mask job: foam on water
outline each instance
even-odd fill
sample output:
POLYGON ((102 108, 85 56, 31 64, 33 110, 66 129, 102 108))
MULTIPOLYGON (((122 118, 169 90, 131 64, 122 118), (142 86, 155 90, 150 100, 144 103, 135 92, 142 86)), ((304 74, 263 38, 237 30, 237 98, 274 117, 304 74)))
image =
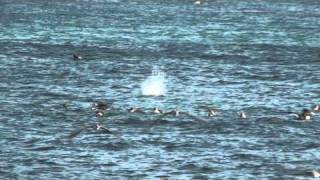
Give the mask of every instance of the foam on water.
POLYGON ((145 81, 142 82, 141 87, 141 91, 142 95, 151 96, 160 96, 165 95, 166 91, 166 82, 165 73, 158 68, 159 67, 154 67, 152 71, 152 75, 148 77, 145 81))

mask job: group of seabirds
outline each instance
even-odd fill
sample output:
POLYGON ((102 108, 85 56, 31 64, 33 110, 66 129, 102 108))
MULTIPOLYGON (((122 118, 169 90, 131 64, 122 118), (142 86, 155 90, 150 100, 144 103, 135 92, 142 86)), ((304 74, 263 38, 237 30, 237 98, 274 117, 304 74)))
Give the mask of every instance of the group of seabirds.
MULTIPOLYGON (((316 105, 309 109, 304 109, 300 112, 297 113, 289 112, 291 116, 295 117, 298 120, 303 120, 301 121, 310 120, 315 114, 316 113, 320 113, 320 105, 316 105)), ((181 111, 177 108, 167 111, 166 112, 156 107, 152 108, 151 112, 148 112, 163 117, 169 115, 176 117, 178 117, 184 114, 193 118, 197 118, 197 117, 181 111)), ((91 109, 95 114, 98 117, 102 117, 108 113, 112 108, 108 103, 100 101, 101 102, 96 102, 92 104, 91 109)), ((99 124, 96 124, 96 125, 88 127, 85 128, 89 129, 94 130, 109 134, 113 134, 111 130, 99 124)), ((128 114, 129 113, 136 113, 147 114, 147 112, 140 108, 135 107, 131 107, 127 109, 128 114)), ((209 117, 213 117, 218 115, 219 114, 219 110, 215 108, 210 108, 212 109, 207 109, 207 116, 209 117)), ((246 112, 242 111, 237 113, 238 118, 243 120, 247 118, 246 112)), ((320 177, 320 172, 314 170, 312 173, 314 177, 320 177)), ((80 131, 76 133, 77 135, 80 131)), ((75 133, 74 135, 71 136, 75 136, 75 133)))
MULTIPOLYGON (((315 114, 320 112, 320 105, 315 105, 311 110, 309 109, 303 109, 301 112, 297 113, 289 112, 291 116, 293 116, 298 120, 310 120, 315 114)), ((152 108, 151 114, 161 115, 161 117, 168 116, 166 115, 171 115, 177 117, 183 114, 189 116, 193 118, 199 119, 197 117, 185 112, 180 111, 178 108, 173 109, 166 112, 162 110, 157 107, 153 108, 152 108)), ((101 117, 105 115, 106 113, 112 109, 111 107, 108 103, 100 101, 101 102, 96 102, 92 104, 91 110, 95 113, 97 117, 101 117)), ((146 112, 140 108, 135 107, 131 107, 126 110, 130 113, 136 113, 147 114, 147 112, 146 112)), ((219 110, 215 108, 209 108, 211 109, 207 109, 207 116, 210 117, 216 116, 219 114, 219 110)), ((239 119, 246 119, 247 117, 246 113, 243 111, 237 113, 239 119)), ((105 130, 108 128, 103 127, 100 125, 96 125, 96 130, 105 130)), ((109 130, 105 132, 111 133, 111 131, 109 130)))
MULTIPOLYGON (((301 121, 310 120, 315 113, 320 113, 320 105, 316 105, 309 109, 304 109, 300 112, 296 113, 288 112, 298 120, 303 120, 301 121)), ((96 131, 107 134, 112 134, 117 137, 120 138, 117 134, 113 133, 113 131, 105 127, 98 123, 97 124, 85 127, 85 128, 79 130, 79 131, 72 133, 68 138, 72 138, 76 136, 84 130, 95 131, 96 131)), ((91 109, 95 114, 98 117, 102 117, 106 115, 112 108, 108 103, 100 101, 101 102, 96 102, 92 104, 91 109)), ((176 117, 178 117, 184 114, 193 118, 197 118, 197 117, 181 111, 177 108, 166 112, 156 107, 151 109, 151 113, 149 110, 149 113, 150 113, 161 116, 162 117, 169 115, 176 117)), ((127 109, 128 114, 129 113, 136 113, 147 114, 147 112, 140 108, 135 107, 131 107, 127 109)), ((219 114, 219 110, 215 108, 210 108, 212 109, 207 109, 207 116, 209 117, 213 117, 218 115, 219 114)), ((246 112, 242 111, 237 113, 238 118, 243 120, 247 118, 246 112)), ((311 172, 314 178, 320 178, 320 172, 314 170, 311 172)))
MULTIPOLYGON (((290 114, 291 115, 295 117, 299 120, 309 120, 316 114, 314 113, 320 112, 320 106, 319 104, 314 106, 310 109, 304 109, 300 112, 297 113, 293 112, 289 112, 290 114)), ((110 109, 111 111, 111 107, 108 103, 104 102, 97 102, 92 104, 92 109, 95 113, 97 117, 101 117, 105 115, 110 109)), ((189 114, 181 111, 177 108, 170 111, 165 112, 156 107, 151 110, 155 114, 164 115, 162 116, 171 115, 178 116, 181 114, 185 114, 191 116, 193 116, 189 114)), ((218 109, 214 108, 210 108, 208 109, 207 110, 207 116, 212 117, 218 115, 218 109)), ((139 108, 135 107, 132 107, 126 110, 130 113, 140 113, 145 114, 146 112, 139 108)), ((242 119, 246 119, 247 117, 246 113, 243 111, 237 113, 239 118, 242 119)), ((83 57, 79 55, 74 53, 73 55, 73 59, 76 60, 81 60, 84 58, 83 57)), ((200 0, 197 1, 195 1, 195 4, 201 4, 204 2, 200 0)))
MULTIPOLYGON (((320 105, 318 104, 319 105, 315 105, 310 109, 304 109, 300 112, 288 112, 289 114, 297 119, 302 121, 309 120, 316 114, 314 113, 320 113, 320 105)), ((202 120, 186 112, 181 111, 177 108, 165 112, 157 107, 153 107, 151 111, 152 114, 158 115, 162 117, 169 115, 176 117, 178 117, 181 115, 186 115, 195 119, 202 120)), ((106 115, 112 108, 112 106, 106 102, 100 101, 99 101, 92 104, 91 109, 95 114, 98 117, 102 117, 106 115)), ((76 132, 72 133, 69 137, 73 138, 74 137, 76 136, 84 130, 91 130, 98 131, 104 133, 110 134, 114 134, 111 130, 105 127, 98 123, 97 124, 85 127, 76 132)), ((207 108, 207 116, 209 117, 213 117, 218 115, 220 111, 216 108, 207 108)), ((130 113, 134 113, 147 114, 147 112, 140 108, 136 107, 131 107, 126 110, 130 113)), ((243 111, 239 111, 241 112, 237 112, 237 114, 238 118, 243 120, 247 118, 247 114, 243 111)), ((73 59, 76 60, 83 60, 82 56, 75 54, 73 54, 73 59)), ((313 170, 312 173, 314 177, 319 178, 320 178, 320 172, 313 170)), ((198 5, 202 4, 202 1, 197 1, 194 3, 198 5)))
MULTIPOLYGON (((316 115, 314 114, 320 112, 320 105, 316 105, 309 109, 304 109, 300 112, 296 113, 293 112, 289 112, 291 116, 293 116, 298 120, 311 120, 312 116, 316 115)), ((95 111, 95 113, 97 117, 101 117, 105 115, 106 113, 112 109, 110 105, 102 101, 100 102, 93 103, 91 108, 94 113, 95 111)), ((151 112, 154 114, 162 115, 162 117, 166 116, 167 115, 172 115, 177 117, 183 114, 193 117, 196 117, 184 112, 181 111, 177 108, 173 109, 166 112, 162 110, 157 107, 154 107, 151 112)), ((210 117, 217 116, 219 112, 219 110, 215 108, 211 108, 207 109, 207 116, 210 117)), ((137 113, 146 114, 146 112, 139 108, 135 107, 131 107, 126 110, 130 113, 137 113)), ((243 111, 237 113, 239 119, 246 119, 247 117, 246 113, 243 111)))
MULTIPOLYGON (((310 109, 304 109, 300 112, 287 112, 292 116, 293 116, 298 120, 310 120, 315 114, 320 112, 320 105, 318 104, 319 105, 315 105, 310 109)), ((105 115, 106 113, 112 109, 110 104, 109 103, 100 101, 101 102, 96 102, 92 104, 92 110, 96 115, 97 117, 101 117, 105 115)), ((157 107, 156 107, 152 109, 152 113, 155 114, 161 115, 161 117, 163 117, 169 115, 179 116, 182 114, 184 114, 193 118, 200 119, 195 116, 192 115, 185 112, 180 111, 178 108, 165 112, 157 107)), ((207 116, 210 117, 217 116, 219 113, 218 109, 214 108, 208 108, 207 111, 207 116)), ((130 107, 130 108, 126 110, 130 113, 138 113, 145 114, 148 112, 146 112, 140 108, 134 107, 130 107)), ((237 115, 239 119, 246 119, 247 117, 246 113, 243 111, 239 111, 237 115)), ((73 54, 73 59, 76 60, 81 60, 84 58, 83 57, 77 54, 73 54)), ((99 125, 97 125, 96 128, 97 130, 102 129, 106 129, 99 125)), ((198 1, 201 2, 203 1, 198 1)))

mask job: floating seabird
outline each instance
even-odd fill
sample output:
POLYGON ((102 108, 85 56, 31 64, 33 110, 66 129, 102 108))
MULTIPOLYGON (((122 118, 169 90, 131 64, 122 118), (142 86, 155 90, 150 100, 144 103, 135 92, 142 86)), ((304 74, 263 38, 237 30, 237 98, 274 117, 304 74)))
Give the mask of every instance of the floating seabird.
POLYGON ((91 109, 96 112, 97 111, 107 111, 111 110, 111 106, 104 102, 97 102, 92 104, 92 108, 91 109))
POLYGON ((153 113, 158 114, 163 114, 163 111, 156 107, 154 108, 153 109, 153 113))
POLYGON ((74 53, 73 55, 73 59, 76 60, 82 60, 83 59, 82 56, 78 55, 74 53))
POLYGON ((139 108, 132 107, 128 109, 128 112, 133 113, 143 113, 144 115, 144 111, 143 111, 139 108))
POLYGON ((242 111, 238 113, 240 119, 246 119, 247 117, 245 113, 245 112, 242 111))
POLYGON ((180 113, 184 113, 182 112, 177 108, 173 110, 162 114, 167 115, 175 115, 176 117, 180 115, 180 113))
POLYGON ((318 171, 314 170, 312 172, 314 178, 320 178, 320 173, 318 171))
POLYGON ((216 116, 218 114, 218 110, 216 109, 208 109, 208 116, 213 117, 211 116, 216 116))
POLYGON ((293 113, 291 114, 297 118, 297 119, 302 120, 310 120, 311 118, 314 114, 313 112, 312 112, 308 109, 303 109, 301 113, 293 113))
POLYGON ((320 105, 316 105, 313 107, 313 111, 318 112, 320 112, 320 105))
POLYGON ((91 108, 93 112, 94 112, 97 117, 101 117, 104 116, 107 111, 111 110, 111 106, 108 104, 104 102, 96 102, 94 103, 93 103, 91 108))

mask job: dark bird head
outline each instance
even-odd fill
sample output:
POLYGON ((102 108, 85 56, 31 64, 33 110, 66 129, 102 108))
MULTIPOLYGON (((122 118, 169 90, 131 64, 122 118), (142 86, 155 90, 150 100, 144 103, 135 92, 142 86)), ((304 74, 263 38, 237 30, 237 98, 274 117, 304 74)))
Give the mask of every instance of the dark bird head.
POLYGON ((311 113, 312 112, 308 109, 303 109, 302 112, 303 115, 310 115, 311 113))

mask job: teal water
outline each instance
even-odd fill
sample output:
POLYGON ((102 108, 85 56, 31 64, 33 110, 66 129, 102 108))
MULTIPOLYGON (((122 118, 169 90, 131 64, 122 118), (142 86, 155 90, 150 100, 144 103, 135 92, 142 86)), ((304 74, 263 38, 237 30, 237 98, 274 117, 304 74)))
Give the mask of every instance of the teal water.
POLYGON ((294 1, 237 1, 233 0, 207 1, 198 7, 191 1, 150 1, 100 0, 48 1, 36 0, 18 1, 2 0, 0 6, 0 142, 0 179, 236 179, 309 179, 311 170, 319 169, 320 154, 316 151, 320 145, 319 136, 320 115, 316 114, 311 121, 300 122, 288 114, 320 103, 320 4, 317 0, 294 1), (166 94, 159 97, 141 95, 141 83, 150 76, 154 67, 160 67, 166 74, 166 94), (91 104, 104 99, 112 104, 113 110, 103 117, 96 117, 91 110, 91 104), (98 122, 111 129, 115 134, 105 134, 94 131, 84 131, 71 139, 69 135, 88 125, 93 125, 98 122), (158 107, 166 111, 177 107, 193 116, 155 116, 150 112, 152 107, 158 107), (206 107, 216 107, 221 111, 217 117, 206 117, 206 107), (131 114, 125 110, 133 106, 142 108, 147 114, 131 114), (237 118, 238 111, 246 111, 248 119, 242 121, 237 118), (73 52, 83 56, 83 60, 75 61, 72 57, 73 52))

